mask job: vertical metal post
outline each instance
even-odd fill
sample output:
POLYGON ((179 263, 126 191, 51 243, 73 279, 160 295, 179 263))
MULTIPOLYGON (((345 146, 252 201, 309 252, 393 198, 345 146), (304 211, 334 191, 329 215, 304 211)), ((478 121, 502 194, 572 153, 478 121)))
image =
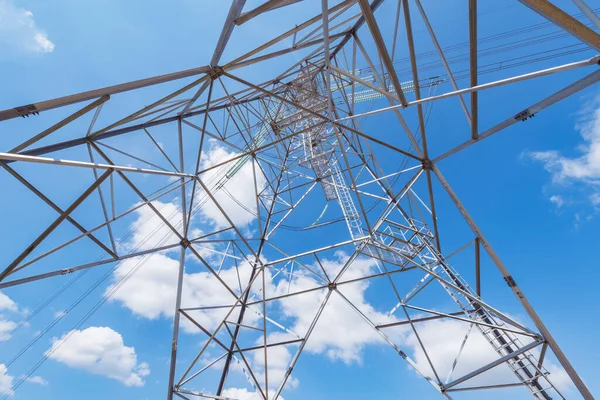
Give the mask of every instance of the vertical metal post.
POLYGON ((332 104, 331 79, 330 72, 329 41, 329 26, 328 22, 329 18, 328 11, 328 0, 322 0, 322 11, 323 29, 324 49, 325 71, 327 99, 327 104, 328 118, 332 120, 333 119, 332 104))
MULTIPOLYGON (((181 302, 185 260, 185 255, 187 243, 182 243, 181 248, 178 273, 173 328, 171 356, 169 376, 168 393, 167 400, 173 399, 177 352, 181 302)), ((181 176, 181 192, 182 214, 183 240, 188 241, 186 218, 187 211, 185 187, 185 180, 181 176)), ((183 174, 184 168, 183 141, 181 116, 178 120, 179 159, 180 157, 180 170, 183 174)), ((194 206, 190 204, 190 209, 194 206)))
POLYGON ((171 355, 169 376, 168 393, 167 399, 172 400, 175 388, 173 387, 175 375, 179 328, 182 286, 184 272, 185 254, 186 248, 182 244, 180 255, 178 275, 177 285, 176 302, 174 316, 173 331, 171 355))
POLYGON ((474 242, 475 248, 475 269, 476 289, 476 293, 479 298, 481 295, 481 285, 480 264, 480 241, 479 237, 476 237, 474 242))
MULTIPOLYGON (((473 87, 478 85, 478 70, 477 37, 477 0, 469 0, 469 25, 470 47, 470 86, 473 87)), ((471 104, 471 137, 474 141, 478 139, 478 92, 475 91, 470 94, 471 104)))

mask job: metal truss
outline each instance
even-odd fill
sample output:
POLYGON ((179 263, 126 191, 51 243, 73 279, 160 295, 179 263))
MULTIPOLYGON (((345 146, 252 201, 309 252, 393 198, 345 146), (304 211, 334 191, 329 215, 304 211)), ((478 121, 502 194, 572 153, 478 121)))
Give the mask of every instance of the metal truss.
MULTIPOLYGON (((0 167, 19 183, 59 215, 0 272, 0 289, 134 259, 143 263, 154 254, 180 249, 168 397, 222 399, 232 375, 242 373, 259 398, 276 399, 282 394, 327 305, 335 298, 346 304, 445 399, 474 390, 496 390, 503 387, 522 387, 537 399, 565 398, 546 369, 549 349, 585 400, 594 398, 440 170, 440 162, 600 81, 599 56, 482 84, 478 76, 477 0, 465 1, 469 30, 469 85, 460 89, 421 0, 399 0, 394 32, 383 32, 375 12, 384 1, 348 0, 338 2, 323 0, 314 17, 279 35, 263 45, 226 63, 220 60, 235 28, 281 8, 292 10, 300 0, 270 0, 251 10, 244 10, 245 0, 233 0, 210 65, 0 111, 0 121, 66 109, 61 120, 0 154, 0 167), (518 82, 577 69, 589 69, 589 74, 483 131, 479 127, 478 93, 495 87, 518 88, 518 82), (28 164, 37 169, 49 165, 88 171, 94 179, 71 204, 61 207, 19 171, 28 164), (437 318, 463 322, 467 332, 450 371, 437 370, 419 333, 420 324, 437 318), (469 126, 461 143, 434 155, 427 129, 427 106, 446 99, 457 102, 469 126), (442 251, 436 206, 440 196, 451 200, 473 233, 465 247, 475 248, 474 265, 450 264, 453 253, 442 251), (481 259, 487 253, 533 324, 528 327, 487 302, 481 291, 481 259), (160 221, 162 238, 151 248, 125 248, 119 244, 127 234, 123 222, 142 207, 148 207, 160 221), (223 304, 181 304, 187 270, 198 269, 208 272, 231 298, 223 304), (386 321, 376 321, 343 291, 347 285, 378 281, 393 298, 386 321), (238 225, 220 196, 228 191, 228 182, 250 164, 254 205, 238 204, 254 216, 249 226, 238 225), (167 83, 171 92, 112 122, 102 121, 102 110, 123 94, 148 88, 164 88, 167 83), (424 79, 416 53, 413 21, 423 23, 446 73, 445 79, 424 79), (280 303, 318 292, 321 300, 304 332, 294 332, 283 320, 280 303), (496 359, 458 377, 453 373, 469 335, 481 335, 497 355, 496 359), (256 83, 244 78, 244 71, 294 52, 302 58, 268 81, 256 83), (71 250, 86 240, 102 254, 96 261, 49 268, 46 258, 71 250), (423 370, 398 340, 393 330, 404 327, 413 332, 430 366, 423 370), (214 205, 225 224, 199 234, 190 226, 205 205, 214 205), (268 352, 282 346, 294 353, 281 379, 270 374, 268 352), (402 83, 394 65, 397 38, 405 38, 411 79, 402 83), (147 141, 162 158, 162 164, 144 159, 129 142, 125 147, 112 140, 126 137, 147 141), (97 196, 99 221, 92 228, 79 221, 75 211, 93 195, 97 196), (478 376, 501 366, 513 372, 514 381, 484 386, 475 384, 478 376), (200 350, 180 348, 182 323, 192 324, 203 338, 200 350), (74 226, 79 233, 67 242, 45 246, 44 242, 62 225, 74 226), (69 140, 52 139, 84 118, 93 115, 87 129, 69 140), (446 296, 445 309, 421 306, 435 286, 446 296), (287 228, 305 219, 305 211, 326 206, 320 217, 295 231, 287 228), (207 164, 205 156, 214 142, 228 150, 229 156, 207 164), (341 249, 348 255, 340 269, 332 270, 322 261, 341 249), (179 215, 166 215, 155 203, 176 198, 179 215), (369 123, 384 115, 393 118, 397 126, 386 125, 386 136, 369 123), (376 268, 360 275, 352 273, 358 260, 370 260, 376 268), (307 249, 301 243, 302 232, 319 237, 320 246, 307 249), (373 99, 383 98, 390 106, 369 110, 360 106, 373 99), (136 200, 133 207, 118 211, 121 192, 136 200), (222 276, 226 268, 238 271, 235 283, 222 276), (357 61, 369 65, 368 77, 357 69, 357 61), (475 283, 468 284, 464 271, 475 271, 475 283), (208 358, 208 349, 217 348, 220 357, 208 358), (183 351, 188 361, 183 367, 177 362, 183 351), (156 129, 169 133, 158 143, 156 129), (208 392, 197 391, 199 381, 208 392), (434 195, 434 185, 444 189, 434 195), (322 220, 326 209, 331 218, 322 220), (410 129, 413 119, 419 128, 410 129)), ((599 34, 546 0, 519 1, 594 50, 600 50, 599 34)), ((599 19, 582 0, 574 2, 595 24, 599 19)))

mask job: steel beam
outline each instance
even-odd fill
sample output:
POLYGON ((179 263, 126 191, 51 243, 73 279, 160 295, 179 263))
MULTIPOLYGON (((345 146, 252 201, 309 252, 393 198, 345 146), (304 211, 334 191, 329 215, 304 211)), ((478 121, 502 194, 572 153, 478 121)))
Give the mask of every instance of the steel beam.
POLYGON ((381 57, 393 84, 396 94, 399 98, 402 107, 406 107, 407 103, 393 64, 386 47, 378 25, 375 19, 372 9, 367 0, 358 0, 358 2, 362 11, 372 36, 375 42, 378 52, 381 57))
POLYGON ((22 252, 0 273, 0 282, 2 282, 19 264, 22 261, 30 254, 74 211, 100 184, 106 180, 113 171, 112 169, 109 169, 97 180, 90 186, 66 209, 62 212, 60 216, 56 219, 22 252))
POLYGON ((91 100, 107 95, 111 95, 149 86, 181 79, 210 72, 211 67, 207 66, 200 67, 173 73, 158 76, 107 87, 49 100, 0 111, 0 121, 24 116, 84 101, 91 100))
POLYGON ((594 49, 600 51, 600 35, 588 27, 547 0, 517 0, 521 3, 576 37, 594 49))
POLYGON ((264 13, 302 1, 303 0, 267 0, 259 6, 249 11, 242 14, 235 20, 235 24, 239 26, 264 13))

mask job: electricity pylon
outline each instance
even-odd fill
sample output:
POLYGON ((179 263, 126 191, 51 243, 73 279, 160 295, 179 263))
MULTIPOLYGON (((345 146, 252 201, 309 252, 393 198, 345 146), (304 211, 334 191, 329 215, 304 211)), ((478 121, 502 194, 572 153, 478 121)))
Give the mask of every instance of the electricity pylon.
MULTIPOLYGON (((258 398, 277 399, 289 383, 326 310, 344 305, 445 399, 470 392, 520 386, 537 399, 566 398, 547 370, 550 351, 585 400, 593 397, 438 167, 438 163, 596 83, 600 79, 599 56, 482 84, 478 80, 477 0, 464 1, 469 13, 469 85, 461 90, 420 1, 399 0, 394 32, 383 33, 375 13, 384 1, 350 0, 312 4, 315 16, 232 61, 221 63, 222 54, 237 26, 258 21, 266 13, 292 10, 298 1, 270 0, 244 13, 244 0, 233 0, 213 57, 206 66, 0 111, 0 121, 20 117, 36 118, 63 109, 71 114, 0 155, 1 167, 37 197, 60 215, 0 272, 0 289, 135 259, 136 265, 128 279, 154 255, 179 250, 168 398, 231 398, 227 391, 241 375, 258 398), (517 82, 576 69, 594 69, 587 75, 483 131, 479 129, 478 93, 494 87, 518 88, 517 82), (63 207, 18 170, 23 163, 86 171, 91 182, 73 202, 63 207), (457 102, 470 130, 460 143, 434 156, 427 130, 428 106, 445 99, 457 102), (474 262, 450 261, 454 254, 443 249, 436 204, 444 193, 460 213, 472 233, 465 247, 474 247, 474 262), (434 320, 453 320, 464 324, 465 334, 449 369, 440 370, 434 350, 419 334, 421 324, 434 320), (481 292, 481 263, 485 252, 531 320, 524 324, 491 304, 481 292), (119 94, 149 87, 163 89, 167 83, 178 88, 109 123, 101 118, 119 94), (424 78, 419 69, 411 18, 423 23, 446 75, 424 78), (152 245, 123 246, 129 233, 121 222, 141 207, 147 207, 159 224, 150 234, 152 245), (281 73, 259 83, 243 78, 243 71, 283 57, 292 52, 301 56, 281 73), (474 336, 487 343, 494 357, 478 366, 457 374, 463 351, 474 336), (44 261, 54 254, 75 253, 82 241, 101 251, 100 258, 57 268, 44 261), (376 284, 385 313, 373 313, 357 302, 347 289, 359 284, 376 284), (204 272, 216 298, 183 298, 192 271, 204 272), (394 61, 397 37, 404 38, 411 79, 401 83, 394 61), (184 325, 202 337, 200 349, 182 348, 180 327, 184 325), (400 338, 407 331, 414 335, 426 363, 418 363, 400 338), (510 372, 511 381, 482 385, 478 379, 499 369, 510 372), (69 241, 50 244, 53 233, 66 225, 80 232, 69 241), (162 162, 150 161, 135 148, 143 140, 152 144, 162 162), (299 307, 311 317, 303 324, 289 325, 289 308, 299 307), (93 201, 98 212, 81 223, 78 208, 93 201), (199 215, 206 216, 208 207, 219 219, 194 230, 199 215), (292 355, 274 372, 272 362, 280 348, 292 355), (242 182, 251 194, 249 202, 230 192, 242 182), (168 198, 178 206, 169 215, 156 204, 168 198), (68 139, 52 140, 70 127, 84 133, 68 139), (93 115, 84 129, 77 125, 87 113, 93 115), (122 210, 124 199, 134 199, 135 206, 122 210), (368 64, 368 73, 357 69, 357 63, 368 64), (313 309, 301 300, 309 295, 312 300, 313 309), (328 261, 345 253, 336 266, 328 261), (161 130, 160 142, 149 132, 161 130), (372 125, 386 115, 385 125, 372 125), (465 275, 474 275, 474 283, 468 283, 465 275), (275 48, 291 40, 291 47, 275 48), (210 150, 219 145, 218 158, 210 150)), ((600 36, 592 29, 547 1, 519 1, 595 51, 600 50, 600 36)), ((586 14, 592 11, 581 1, 576 2, 586 14)), ((79 171, 72 184, 83 185, 79 171)))

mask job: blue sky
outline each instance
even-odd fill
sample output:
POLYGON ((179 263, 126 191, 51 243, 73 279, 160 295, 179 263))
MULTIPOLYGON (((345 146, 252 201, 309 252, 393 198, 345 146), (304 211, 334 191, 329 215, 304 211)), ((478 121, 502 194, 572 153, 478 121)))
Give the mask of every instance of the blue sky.
MULTIPOLYGON (((599 393, 597 359, 598 273, 597 258, 600 198, 600 93, 595 85, 438 165, 593 393, 599 393)), ((177 1, 173 6, 158 2, 0 0, 0 109, 208 64, 229 7, 228 2, 177 1)), ((171 336, 171 297, 141 304, 127 295, 136 291, 158 293, 161 276, 175 270, 178 252, 168 252, 144 267, 145 278, 118 293, 82 325, 69 347, 48 360, 14 393, 14 399, 43 398, 79 399, 85 389, 87 398, 159 399, 166 395, 171 336), (93 365, 72 354, 104 355, 107 362, 93 365), (89 342, 102 344, 98 354, 88 349, 89 342)), ((375 339, 358 331, 343 345, 335 345, 325 333, 315 339, 316 344, 293 372, 296 384, 284 391, 285 399, 359 399, 376 395, 382 398, 437 398, 435 391, 375 339)), ((0 199, 4 229, 0 230, 0 261, 6 265, 56 216, 4 171, 0 172, 3 195, 0 199)), ((480 126, 485 129, 592 71, 585 68, 494 90, 480 94, 480 126)), ((73 327, 132 265, 123 265, 41 338, 0 376, 0 390, 12 376, 15 383, 51 348, 54 338, 59 338, 73 327)), ((27 321, 10 339, 0 343, 0 364, 8 362, 109 269, 100 266, 79 278, 68 291, 27 321)), ((302 5, 289 12, 275 12, 236 30, 222 60, 228 61, 293 24, 313 16, 315 8, 302 5)), ((19 323, 74 275, 3 290, 0 299, 0 325, 19 323)), ((25 164, 17 170, 62 207, 66 207, 92 181, 89 171, 71 171, 69 185, 63 185, 63 167, 39 168, 25 164)), ((437 154, 469 138, 468 126, 456 100, 445 100, 434 106, 428 126, 431 153, 437 154)), ((544 21, 516 4, 480 5, 480 38, 544 21)), ((459 0, 438 5, 424 3, 443 47, 462 42, 467 39, 466 9, 458 9, 459 0)), ((31 118, 0 123, 0 146, 5 151, 77 109, 77 105, 31 118)), ((449 251, 463 245, 469 234, 466 225, 439 185, 435 186, 443 250, 449 251)), ((488 257, 483 259, 484 297, 520 321, 529 321, 488 257)), ((169 84, 112 98, 98 122, 99 126, 145 105, 181 84, 169 84)), ((590 51, 481 75, 482 83, 593 56, 590 51)), ((90 243, 73 252, 59 253, 32 272, 63 267, 93 260, 98 250, 90 243)), ((403 146, 407 142, 387 132, 400 127, 389 112, 364 123, 364 131, 403 146)), ((298 59, 294 54, 277 61, 239 71, 240 76, 258 84, 298 59)), ((387 300, 376 295, 377 283, 353 293, 378 316, 387 300)), ((103 222, 103 216, 87 212, 99 206, 95 199, 73 214, 85 227, 103 222)), ((388 1, 377 14, 384 33, 393 27, 394 2, 388 1)), ((80 136, 88 119, 56 133, 46 143, 80 136)), ((177 147, 167 127, 151 131, 171 155, 177 147)), ((45 251, 75 234, 73 227, 63 227, 40 248, 45 251)), ((205 230, 220 224, 210 209, 203 211, 193 227, 205 230)), ((414 17, 417 49, 432 50, 421 21, 414 17)), ((139 145, 142 132, 106 142, 124 149, 139 145)), ((534 51, 525 47, 489 57, 490 62, 498 62, 534 51)), ((181 348, 200 350, 198 336, 184 333, 181 337, 181 348)), ((136 202, 136 196, 123 190, 116 207, 125 210, 136 202)), ((296 214, 292 222, 317 219, 322 206, 296 214)), ((318 247, 323 238, 304 234, 298 245, 308 249, 318 247)), ((148 142, 138 149, 153 161, 160 157, 148 142)), ((540 51, 553 45, 577 43, 566 37, 538 45, 540 51)), ((142 210, 123 220, 123 229, 144 218, 142 210)), ((327 253, 333 271, 344 255, 327 253)), ((244 387, 244 375, 232 377, 231 388, 244 387)), ((137 183, 149 191, 157 183, 135 177, 137 183)), ((298 324, 304 316, 288 311, 289 324, 298 324)), ((84 159, 83 152, 64 151, 59 156, 84 159)), ((332 229, 321 234, 344 238, 348 233, 332 229)), ((453 325, 432 326, 456 337, 453 325)), ((208 293, 190 288, 190 301, 208 293)), ((387 102, 378 100, 360 107, 385 107, 387 102)), ((238 223, 251 226, 255 222, 242 214, 238 223)), ((138 245, 134 237, 122 242, 123 247, 138 245)), ((406 44, 400 39, 398 54, 406 55, 406 44)), ((252 176, 247 164, 239 182, 252 176)), ((384 167, 395 168, 394 159, 385 159, 384 167)), ((288 232, 280 241, 289 244, 294 240, 288 232)), ((182 360, 190 361, 193 351, 182 353, 182 360)), ((197 265, 187 272, 201 278, 197 265)), ((515 398, 527 398, 523 390, 514 392, 515 398)), ((457 62, 453 68, 464 69, 469 64, 457 62)), ((576 396, 572 387, 565 385, 568 395, 576 396)), ((452 90, 447 82, 437 92, 452 90)), ((227 150, 214 148, 213 157, 227 150)), ((248 0, 247 9, 259 2, 248 0)), ((372 52, 372 43, 361 36, 372 52)), ((243 199, 246 192, 233 193, 243 199)), ((417 119, 408 116, 412 127, 417 119)))

